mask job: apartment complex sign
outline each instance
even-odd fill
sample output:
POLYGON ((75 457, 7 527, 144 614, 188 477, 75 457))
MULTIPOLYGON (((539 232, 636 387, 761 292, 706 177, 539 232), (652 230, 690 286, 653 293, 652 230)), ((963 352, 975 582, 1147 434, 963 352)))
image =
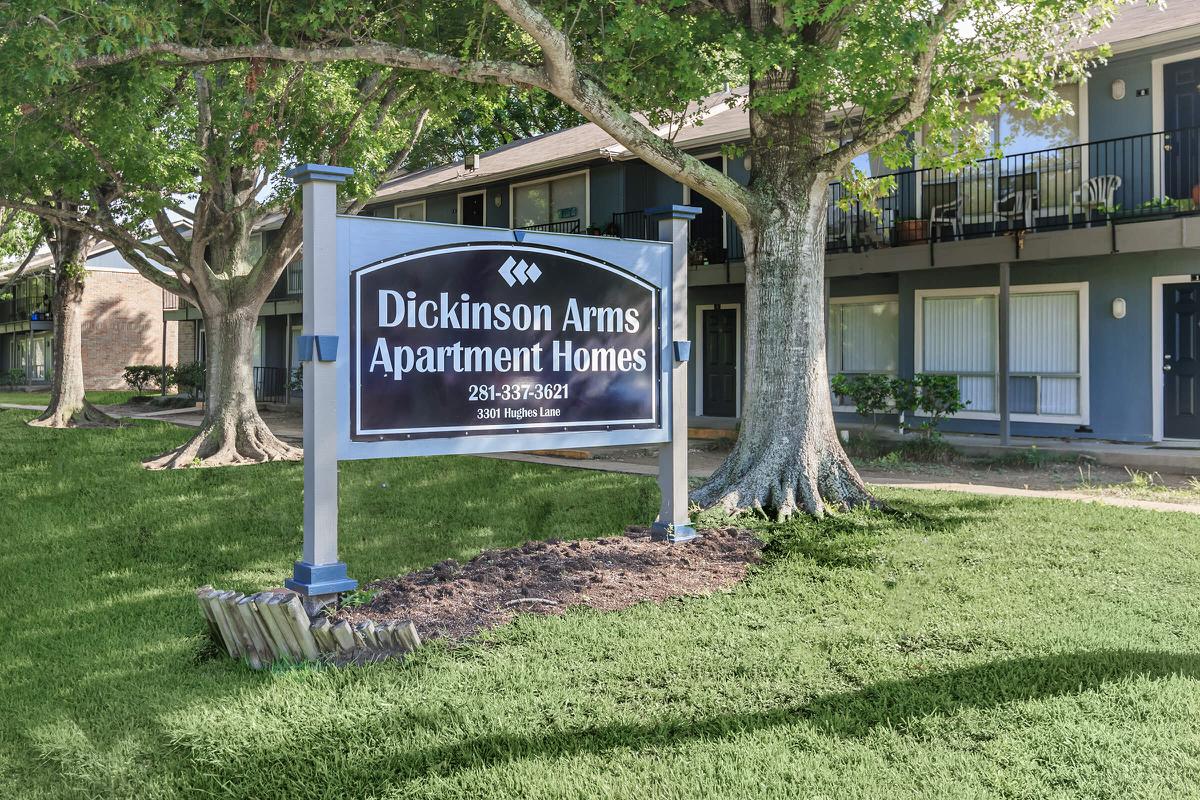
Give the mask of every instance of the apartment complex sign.
POLYGON ((660 287, 633 272, 592 255, 544 245, 485 242, 437 246, 390 257, 350 271, 350 440, 359 443, 534 433, 571 433, 661 429, 662 425, 662 300, 660 287))
POLYGON ((353 173, 346 167, 302 163, 286 174, 301 187, 303 202, 303 325, 296 349, 303 366, 304 442, 304 535, 302 555, 285 585, 317 602, 358 586, 338 556, 338 462, 347 460, 618 445, 660 444, 659 472, 662 502, 654 530, 674 543, 694 539, 687 503, 687 224, 701 209, 677 206, 654 210, 664 242, 493 229, 337 214, 337 185, 353 173))

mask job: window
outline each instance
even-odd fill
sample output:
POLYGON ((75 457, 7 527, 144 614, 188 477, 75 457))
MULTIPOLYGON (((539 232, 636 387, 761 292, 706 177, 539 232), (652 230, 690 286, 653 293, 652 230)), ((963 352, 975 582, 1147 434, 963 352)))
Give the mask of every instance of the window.
POLYGON ((263 357, 265 334, 263 323, 261 319, 256 324, 254 336, 254 341, 252 361, 253 367, 258 368, 264 366, 264 361, 263 357))
POLYGON ((394 218, 397 219, 415 221, 425 221, 425 200, 398 204, 394 208, 394 218))
POLYGON ((263 237, 263 233, 256 233, 251 236, 249 241, 248 258, 251 263, 256 262, 262 255, 264 251, 263 237))
POLYGON ((511 187, 512 201, 512 227, 517 228, 546 225, 552 223, 565 223, 576 222, 581 226, 586 225, 588 208, 587 204, 588 172, 581 172, 561 177, 516 185, 511 187))
MULTIPOLYGON (((1065 421, 1085 421, 1087 404, 1083 367, 1086 362, 1086 284, 1063 286, 1036 286, 1014 287, 1010 299, 1009 409, 1014 419, 1029 418, 1047 422, 1058 416, 1065 421)), ((917 372, 957 375, 962 401, 969 403, 965 414, 993 417, 998 413, 998 291, 990 288, 965 291, 917 292, 918 322, 917 372)))
POLYGON ((1080 412, 1080 395, 1079 298, 1077 292, 1056 292, 1041 294, 1015 294, 1011 298, 1010 371, 1009 407, 1012 413, 1075 416, 1080 412))
POLYGON ((899 300, 892 298, 835 298, 830 301, 827 343, 827 360, 830 374, 895 374, 897 370, 899 345, 898 316, 899 300))
POLYGON ((303 266, 302 261, 297 260, 288 265, 287 270, 287 293, 291 295, 299 295, 303 293, 303 266))

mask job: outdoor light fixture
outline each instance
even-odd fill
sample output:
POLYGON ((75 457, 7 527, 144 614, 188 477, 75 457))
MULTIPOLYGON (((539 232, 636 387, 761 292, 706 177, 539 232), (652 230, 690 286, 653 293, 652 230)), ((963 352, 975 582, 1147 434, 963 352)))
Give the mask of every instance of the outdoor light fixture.
POLYGON ((748 173, 751 169, 752 165, 752 161, 751 156, 748 154, 744 156, 742 163, 744 168, 748 173))
POLYGON ((464 166, 467 171, 474 171, 478 169, 480 162, 480 156, 477 154, 468 154, 464 160, 464 166))
POLYGON ((1111 95, 1114 100, 1121 100, 1125 97, 1126 91, 1126 85, 1124 79, 1115 79, 1111 85, 1111 95))
POLYGON ((1126 302, 1124 298, 1119 297, 1112 300, 1112 316, 1116 319, 1123 319, 1126 315, 1126 302))
POLYGON ((493 197, 494 206, 498 208, 502 205, 502 196, 498 194, 493 197))

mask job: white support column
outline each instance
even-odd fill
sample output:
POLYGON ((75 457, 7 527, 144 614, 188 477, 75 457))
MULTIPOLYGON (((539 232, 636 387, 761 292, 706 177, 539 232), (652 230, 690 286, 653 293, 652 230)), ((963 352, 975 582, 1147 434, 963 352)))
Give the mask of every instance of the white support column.
POLYGON ((304 527, 303 558, 294 565, 294 576, 284 584, 315 602, 355 588, 358 583, 347 576, 347 566, 338 560, 338 496, 336 359, 347 357, 347 344, 337 341, 336 272, 337 188, 354 170, 342 167, 310 164, 297 166, 286 174, 302 187, 303 215, 303 324, 299 350, 303 376, 304 469, 304 527))
POLYGON ((670 441, 661 446, 659 460, 659 483, 662 500, 659 515, 652 527, 654 537, 673 543, 688 542, 698 537, 689 517, 687 459, 688 435, 688 416, 687 363, 690 358, 691 343, 688 339, 688 300, 687 283, 688 223, 701 212, 700 208, 676 205, 648 210, 650 217, 658 217, 659 240, 672 242, 671 316, 670 325, 672 342, 665 343, 664 358, 671 359, 669 418, 670 441))
POLYGON ((1010 442, 1009 376, 1010 371, 1010 263, 1001 261, 999 269, 998 314, 998 367, 999 383, 997 396, 1000 420, 1000 443, 1007 446, 1010 442))

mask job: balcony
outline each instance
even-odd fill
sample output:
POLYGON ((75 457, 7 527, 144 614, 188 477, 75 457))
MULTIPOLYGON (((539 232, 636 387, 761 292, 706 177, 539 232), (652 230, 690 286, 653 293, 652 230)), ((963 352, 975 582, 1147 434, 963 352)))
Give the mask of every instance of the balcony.
MULTIPOLYGON (((50 295, 53 290, 51 278, 43 275, 33 275, 21 279, 10 288, 6 299, 0 299, 0 323, 18 323, 47 322, 51 319, 50 310, 50 295)), ((44 326, 34 326, 34 329, 50 328, 48 324, 44 326)))
POLYGON ((852 199, 840 183, 830 183, 826 216, 826 248, 832 253, 1001 236, 1017 231, 1036 232, 1097 227, 1200 214, 1200 129, 1191 128, 1079 144, 978 161, 959 171, 931 168, 893 173, 894 187, 889 194, 870 203, 852 199))
MULTIPOLYGON (((839 181, 829 185, 825 228, 826 252, 833 254, 863 252, 877 249, 1006 236, 1019 231, 1031 233, 1116 226, 1129 223, 1200 215, 1200 127, 1084 143, 984 160, 957 171, 931 167, 892 173, 894 187, 889 194, 870 203, 853 199, 839 181)), ((689 235, 689 263, 695 267, 744 261, 743 239, 728 216, 708 209, 693 221, 689 235)), ((629 238, 656 238, 646 215, 640 210, 614 214, 608 233, 629 238)))

